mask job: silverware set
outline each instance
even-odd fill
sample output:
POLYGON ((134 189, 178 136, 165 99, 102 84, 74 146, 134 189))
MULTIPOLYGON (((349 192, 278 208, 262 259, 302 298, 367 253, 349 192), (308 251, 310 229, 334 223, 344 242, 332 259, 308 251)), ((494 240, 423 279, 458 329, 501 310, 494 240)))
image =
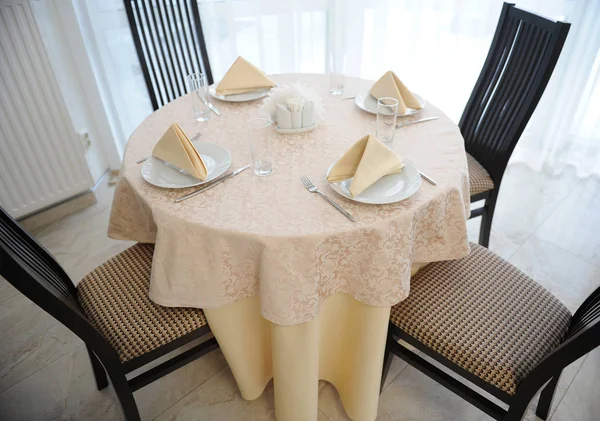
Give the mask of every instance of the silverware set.
POLYGON ((239 174, 249 168, 252 165, 247 165, 234 171, 226 173, 216 178, 207 184, 196 190, 190 193, 175 199, 175 204, 205 192, 213 188, 227 180, 239 174))

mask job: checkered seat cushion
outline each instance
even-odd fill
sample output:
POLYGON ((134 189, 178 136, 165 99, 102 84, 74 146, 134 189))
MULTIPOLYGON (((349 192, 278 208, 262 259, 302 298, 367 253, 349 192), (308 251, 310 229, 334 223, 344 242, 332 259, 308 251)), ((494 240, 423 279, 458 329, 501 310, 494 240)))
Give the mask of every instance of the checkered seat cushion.
POLYGON ((89 273, 78 285, 78 297, 84 312, 92 323, 116 350, 122 362, 131 360, 170 342, 207 324, 203 311, 199 309, 160 306, 150 301, 148 295, 151 269, 154 246, 150 244, 136 244, 112 258, 89 273))
POLYGON ((471 196, 491 190, 495 187, 492 179, 489 174, 481 164, 473 157, 467 153, 467 159, 469 176, 470 190, 470 196, 471 196))
POLYGON ((560 344, 569 327, 571 314, 561 302, 532 279, 506 261, 482 246, 471 244, 472 253, 467 257, 459 260, 432 263, 420 270, 411 281, 411 290, 408 298, 392 308, 391 323, 435 352, 455 364, 509 394, 514 395, 519 382, 554 349, 560 344))

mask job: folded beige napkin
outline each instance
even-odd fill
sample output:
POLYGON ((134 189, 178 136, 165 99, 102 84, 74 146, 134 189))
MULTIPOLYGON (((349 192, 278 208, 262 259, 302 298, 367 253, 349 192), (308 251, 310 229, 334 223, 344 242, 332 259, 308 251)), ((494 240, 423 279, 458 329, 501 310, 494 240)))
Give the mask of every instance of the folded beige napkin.
POLYGON ((367 135, 355 143, 336 163, 332 168, 327 178, 329 182, 339 182, 353 177, 349 190, 352 197, 357 196, 367 188, 385 175, 399 173, 404 166, 399 156, 380 141, 375 136, 367 135))
POLYGON ((377 99, 384 97, 391 97, 398 100, 398 113, 403 115, 406 111, 406 108, 421 109, 422 105, 410 90, 404 85, 393 71, 388 71, 373 85, 370 91, 371 95, 377 99))
POLYGON ((277 84, 269 78, 263 71, 240 56, 236 60, 232 65, 216 88, 216 93, 220 95, 227 95, 238 94, 273 87, 277 84))
POLYGON ((207 169, 205 164, 193 144, 177 123, 173 123, 157 143, 153 150, 152 155, 188 172, 191 175, 203 181, 207 176, 207 169))

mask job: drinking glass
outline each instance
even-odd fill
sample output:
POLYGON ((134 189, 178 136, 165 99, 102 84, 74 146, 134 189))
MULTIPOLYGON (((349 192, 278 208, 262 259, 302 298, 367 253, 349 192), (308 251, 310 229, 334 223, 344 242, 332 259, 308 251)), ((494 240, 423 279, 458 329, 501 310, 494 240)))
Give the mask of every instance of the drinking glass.
POLYGON ((346 54, 336 55, 330 52, 329 59, 329 67, 328 67, 330 79, 330 93, 333 95, 342 95, 344 88, 345 79, 346 63, 346 54))
POLYGON ((264 118, 255 118, 247 121, 248 134, 252 158, 252 167, 255 174, 259 176, 264 176, 269 175, 272 171, 272 159, 271 140, 272 134, 271 127, 271 120, 264 118))
POLYGON ((193 107, 196 121, 207 121, 211 119, 210 110, 208 107, 208 86, 205 75, 201 73, 192 73, 187 76, 188 88, 188 92, 192 94, 193 107))
POLYGON ((395 131, 398 106, 398 102, 396 99, 389 97, 382 97, 377 102, 377 116, 376 137, 385 144, 388 148, 393 149, 393 142, 395 131))

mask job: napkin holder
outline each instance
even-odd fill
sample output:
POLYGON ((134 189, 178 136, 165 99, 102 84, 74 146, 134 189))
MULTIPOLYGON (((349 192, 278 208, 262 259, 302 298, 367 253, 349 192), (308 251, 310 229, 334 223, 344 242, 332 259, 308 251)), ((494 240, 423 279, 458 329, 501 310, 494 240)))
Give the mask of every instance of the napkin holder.
POLYGON ((296 133, 301 133, 311 131, 316 127, 316 123, 314 107, 314 103, 310 102, 304 104, 303 109, 298 111, 291 111, 282 104, 277 104, 276 115, 276 131, 283 134, 296 133))
POLYGON ((288 86, 279 86, 273 89, 269 95, 263 102, 262 111, 270 115, 271 120, 276 122, 275 128, 277 132, 284 134, 293 134, 306 132, 314 130, 320 121, 322 121, 323 104, 321 99, 317 93, 309 86, 301 82, 297 82, 288 86))

